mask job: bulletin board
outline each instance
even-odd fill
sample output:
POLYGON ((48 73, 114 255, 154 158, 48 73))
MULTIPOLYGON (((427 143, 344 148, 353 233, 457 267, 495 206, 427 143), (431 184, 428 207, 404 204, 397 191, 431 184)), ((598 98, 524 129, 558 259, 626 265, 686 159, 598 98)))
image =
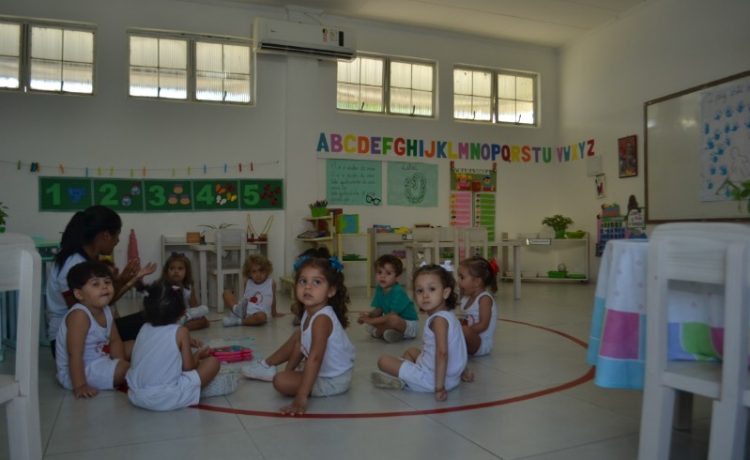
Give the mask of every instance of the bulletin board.
POLYGON ((496 165, 491 170, 483 169, 455 168, 455 163, 451 161, 450 178, 451 193, 450 198, 450 222, 452 226, 459 228, 482 227, 487 229, 489 241, 495 241, 497 174, 496 165))
POLYGON ((726 180, 736 183, 750 180, 750 70, 647 102, 644 105, 644 138, 646 219, 648 223, 696 220, 714 221, 723 220, 750 220, 746 208, 730 198, 726 180))
POLYGON ((199 179, 150 180, 106 178, 39 177, 39 211, 70 211, 81 210, 93 205, 105 205, 119 212, 134 212, 213 211, 233 209, 241 210, 276 209, 283 209, 283 181, 279 179, 199 179))
POLYGON ((381 204, 382 198, 382 166, 380 161, 352 160, 330 160, 326 161, 326 198, 329 204, 344 205, 367 205, 376 206, 381 204))
POLYGON ((388 205, 426 207, 436 207, 438 203, 437 193, 438 183, 438 165, 408 162, 388 162, 388 205))

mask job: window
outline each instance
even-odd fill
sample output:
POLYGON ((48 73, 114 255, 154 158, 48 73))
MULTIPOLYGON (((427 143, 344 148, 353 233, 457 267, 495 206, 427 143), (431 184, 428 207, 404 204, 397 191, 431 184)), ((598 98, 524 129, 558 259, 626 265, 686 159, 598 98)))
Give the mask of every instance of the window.
POLYGON ((337 108, 341 110, 405 115, 431 118, 434 114, 434 64, 370 56, 360 56, 351 61, 339 61, 337 72, 337 108))
POLYGON ((0 19, 0 88, 16 89, 62 93, 93 94, 94 76, 94 32, 89 25, 74 26, 34 21, 5 21, 0 19))
POLYGON ((494 123, 537 126, 536 87, 537 78, 534 74, 502 72, 480 69, 457 67, 454 71, 454 119, 480 121, 494 123))
POLYGON ((168 36, 130 33, 130 76, 129 95, 138 97, 248 104, 251 102, 251 47, 243 41, 228 39, 211 39, 183 34, 168 36))

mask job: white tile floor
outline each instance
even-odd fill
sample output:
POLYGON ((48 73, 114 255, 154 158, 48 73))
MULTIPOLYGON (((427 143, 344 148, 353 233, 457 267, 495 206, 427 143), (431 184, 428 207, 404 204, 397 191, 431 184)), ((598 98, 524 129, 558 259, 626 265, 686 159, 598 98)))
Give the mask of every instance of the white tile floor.
MULTIPOLYGON (((91 400, 77 400, 55 383, 53 364, 48 347, 40 350, 40 405, 45 459, 227 459, 252 458, 275 459, 458 459, 636 459, 641 399, 641 392, 599 389, 591 381, 563 390, 528 399, 518 397, 565 384, 586 375, 585 348, 559 335, 508 320, 521 321, 551 328, 587 341, 594 285, 524 284, 522 301, 512 301, 512 285, 503 284, 498 295, 501 322, 498 326, 492 356, 469 361, 477 380, 451 392, 447 402, 437 403, 431 395, 374 389, 368 378, 380 353, 400 354, 404 348, 420 341, 389 344, 371 339, 353 320, 348 332, 358 352, 352 389, 346 394, 326 399, 310 399, 308 412, 329 417, 294 419, 275 416, 276 411, 287 402, 267 383, 243 380, 234 394, 201 401, 207 405, 239 410, 234 414, 194 408, 168 413, 153 413, 133 407, 122 392, 105 392, 91 400), (473 409, 414 415, 413 411, 450 408, 493 402, 498 404, 473 409), (274 416, 252 415, 251 411, 272 412, 274 416), (379 414, 383 416, 365 417, 361 414, 379 414)), ((194 333, 205 341, 249 344, 258 356, 266 356, 292 332, 290 315, 261 328, 224 328, 214 321, 209 329, 194 333)), ((674 459, 697 459, 706 457, 710 410, 706 401, 696 400, 692 433, 674 433, 672 453, 674 459)), ((0 422, 0 460, 8 457, 4 416, 0 422)), ((355 295, 351 310, 365 310, 370 299, 355 295)), ((0 369, 12 366, 13 354, 8 352, 0 369)), ((282 312, 290 301, 284 295, 278 300, 282 312)))

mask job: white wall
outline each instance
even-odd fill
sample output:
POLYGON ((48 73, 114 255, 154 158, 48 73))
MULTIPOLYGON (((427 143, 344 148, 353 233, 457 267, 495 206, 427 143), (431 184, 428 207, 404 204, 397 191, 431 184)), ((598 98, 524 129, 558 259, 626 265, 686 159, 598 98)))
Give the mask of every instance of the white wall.
MULTIPOLYGON (((253 213, 255 222, 263 223, 268 215, 275 215, 270 252, 278 274, 289 269, 289 262, 299 249, 293 237, 302 230, 308 203, 325 195, 324 163, 315 153, 319 132, 340 132, 507 144, 556 145, 558 138, 558 54, 553 48, 467 37, 448 33, 333 18, 324 20, 356 29, 359 48, 363 51, 436 60, 438 68, 438 117, 428 120, 340 113, 335 110, 335 63, 300 58, 263 55, 258 57, 257 104, 253 107, 227 107, 219 105, 137 100, 127 97, 127 29, 138 27, 223 35, 249 36, 253 16, 283 16, 281 9, 218 3, 213 5, 171 0, 124 0, 104 2, 92 0, 5 0, 0 7, 0 14, 88 22, 97 24, 96 95, 92 97, 27 94, 0 91, 0 122, 3 130, 1 159, 56 165, 80 166, 159 169, 192 165, 194 173, 203 163, 280 162, 257 169, 251 177, 285 178, 287 197, 285 211, 253 213), (452 66, 457 63, 532 71, 541 74, 542 124, 540 128, 508 128, 452 122, 452 66)), ((499 164, 498 230, 511 232, 540 231, 542 217, 559 211, 559 165, 499 164)), ((38 212, 37 175, 4 166, 0 170, 0 200, 9 205, 8 231, 58 238, 71 213, 38 212)), ((223 222, 244 223, 244 212, 180 214, 123 214, 125 232, 135 227, 143 260, 158 260, 159 236, 197 230, 198 224, 223 222)), ((360 212, 362 227, 377 223, 408 226, 418 222, 448 225, 448 161, 440 161, 439 208, 409 208, 405 207, 347 208, 347 212, 360 212)), ((458 167, 491 167, 487 162, 458 162, 458 167)), ((122 261, 125 244, 115 254, 122 261)), ((57 171, 43 170, 42 175, 56 175, 57 171)))
POLYGON ((561 144, 587 137, 596 137, 607 179, 607 198, 596 200, 592 178, 586 177, 585 163, 581 162, 566 165, 561 187, 567 198, 560 206, 576 219, 577 215, 593 231, 595 224, 594 216, 602 203, 618 202, 623 210, 631 194, 635 195, 641 206, 645 205, 643 141, 644 132, 643 105, 646 101, 750 69, 750 26, 750 3, 746 0, 660 0, 646 3, 615 22, 596 30, 562 49, 560 63, 560 128, 561 144), (632 134, 638 135, 639 173, 636 178, 619 179, 617 169, 617 139, 632 134))

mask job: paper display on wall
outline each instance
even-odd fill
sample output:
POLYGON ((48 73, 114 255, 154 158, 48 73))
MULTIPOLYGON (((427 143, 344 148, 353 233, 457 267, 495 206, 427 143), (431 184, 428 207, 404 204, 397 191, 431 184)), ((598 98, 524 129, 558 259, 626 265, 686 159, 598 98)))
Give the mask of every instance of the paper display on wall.
POLYGON ((438 169, 437 165, 418 163, 388 162, 388 205, 423 207, 437 207, 438 169))
POLYGON ((326 193, 326 198, 329 204, 344 205, 380 205, 382 198, 382 163, 375 161, 353 160, 326 160, 326 167, 327 184, 326 193))
POLYGON ((458 228, 479 227, 486 228, 489 241, 494 241, 495 237, 496 196, 497 184, 497 173, 495 165, 491 170, 479 169, 455 168, 453 161, 451 167, 451 197, 450 208, 451 216, 450 221, 451 225, 458 228))

